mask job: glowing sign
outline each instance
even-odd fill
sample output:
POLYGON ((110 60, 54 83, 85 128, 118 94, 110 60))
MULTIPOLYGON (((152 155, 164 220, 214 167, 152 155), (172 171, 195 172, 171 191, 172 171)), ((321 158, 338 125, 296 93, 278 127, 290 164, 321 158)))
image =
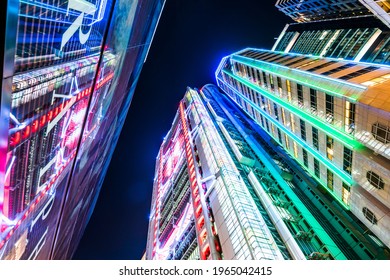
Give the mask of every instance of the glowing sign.
POLYGON ((96 6, 84 0, 69 0, 67 10, 67 17, 70 9, 82 12, 65 32, 62 37, 61 44, 61 51, 65 45, 75 33, 79 29, 79 39, 81 44, 85 44, 89 37, 92 29, 92 25, 87 33, 83 33, 82 30, 83 20, 85 15, 89 15, 93 16, 96 11, 96 6))

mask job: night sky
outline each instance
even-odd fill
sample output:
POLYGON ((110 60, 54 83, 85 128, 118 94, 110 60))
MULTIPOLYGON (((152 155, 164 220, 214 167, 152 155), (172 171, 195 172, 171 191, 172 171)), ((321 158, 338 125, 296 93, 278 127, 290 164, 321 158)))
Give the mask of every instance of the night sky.
POLYGON ((187 86, 199 88, 208 83, 215 83, 214 73, 222 57, 246 47, 253 47, 270 49, 286 23, 292 21, 274 7, 276 0, 241 0, 237 1, 219 0, 167 0, 146 62, 142 70, 130 109, 101 191, 95 210, 74 258, 79 259, 140 259, 145 250, 155 165, 155 160, 162 140, 170 128, 180 100, 183 96, 187 86))

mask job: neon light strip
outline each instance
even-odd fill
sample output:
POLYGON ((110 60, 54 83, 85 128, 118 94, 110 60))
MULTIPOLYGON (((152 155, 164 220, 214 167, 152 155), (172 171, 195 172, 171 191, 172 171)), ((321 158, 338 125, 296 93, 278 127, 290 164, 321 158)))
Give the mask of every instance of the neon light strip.
MULTIPOLYGON (((32 135, 39 132, 41 128, 45 127, 48 122, 49 122, 61 113, 62 110, 64 110, 71 100, 69 99, 56 107, 52 109, 45 114, 40 116, 26 124, 16 131, 14 130, 10 130, 10 139, 9 144, 11 149, 15 147, 19 144, 24 140, 28 138, 32 135)), ((76 95, 71 97, 74 98, 75 96, 78 102, 80 100, 91 93, 91 88, 87 88, 76 95)))
POLYGON ((316 77, 322 80, 327 80, 333 84, 336 88, 341 85, 334 85, 335 83, 350 87, 356 88, 356 90, 363 91, 367 89, 365 86, 352 83, 343 80, 332 78, 327 76, 309 72, 307 71, 291 68, 285 66, 263 61, 259 61, 245 57, 233 55, 232 59, 252 67, 260 69, 288 79, 319 90, 324 91, 336 96, 343 97, 347 98, 353 101, 357 100, 359 96, 356 97, 346 96, 343 92, 321 86, 317 84, 308 82, 308 80, 301 79, 296 77, 295 78, 281 73, 278 71, 272 70, 271 67, 277 67, 289 71, 297 72, 302 74, 316 77))
MULTIPOLYGON (((343 133, 327 123, 314 117, 307 113, 297 108, 291 104, 285 101, 281 98, 259 87, 252 84, 244 79, 240 77, 235 75, 224 68, 223 72, 233 78, 252 89, 260 93, 261 93, 274 102, 297 115, 301 118, 315 126, 321 130, 326 134, 331 136, 339 141, 351 149, 359 150, 365 147, 359 142, 355 140, 349 135, 343 133)), ((255 105, 257 108, 259 106, 255 105)))
MULTIPOLYGON (((195 169, 194 160, 192 154, 192 150, 191 148, 189 134, 186 121, 184 109, 183 100, 179 106, 181 121, 183 129, 185 144, 185 148, 188 167, 190 183, 191 190, 192 204, 193 205, 195 222, 199 247, 204 246, 207 242, 207 238, 204 242, 200 242, 201 240, 199 234, 199 222, 202 216, 202 210, 200 215, 197 214, 195 201, 200 199, 199 194, 200 190, 198 186, 195 169)), ((205 253, 199 250, 201 260, 206 260, 205 253)), ((200 207, 203 204, 199 204, 200 207)))
POLYGON ((226 61, 229 57, 230 56, 225 56, 227 57, 223 57, 221 60, 220 64, 218 66, 216 71, 215 72, 215 76, 218 76, 218 72, 219 74, 220 72, 224 66, 226 61))
POLYGON ((100 88, 105 84, 111 79, 113 78, 114 74, 113 72, 111 73, 105 77, 104 78, 104 79, 98 82, 97 82, 96 86, 96 90, 100 88))
POLYGON ((74 158, 76 156, 76 152, 73 152, 69 157, 62 167, 60 168, 58 173, 51 179, 46 187, 38 194, 37 195, 35 199, 31 202, 21 218, 20 218, 0 243, 0 249, 5 245, 6 241, 8 241, 18 228, 24 220, 26 220, 33 211, 38 204, 49 191, 50 191, 57 181, 58 177, 62 174, 63 171, 69 164, 74 158))
MULTIPOLYGON (((354 59, 336 58, 324 57, 324 56, 309 54, 305 54, 293 52, 289 52, 279 51, 274 50, 274 51, 267 49, 246 48, 245 50, 249 49, 250 50, 267 52, 271 53, 275 53, 287 55, 301 56, 305 56, 309 58, 313 58, 320 59, 324 60, 325 59, 337 62, 347 62, 354 63, 358 65, 369 66, 378 66, 378 65, 386 69, 390 69, 389 65, 384 65, 386 64, 368 62, 360 61, 356 62, 354 59)), ((239 53, 238 51, 237 54, 239 53)))
MULTIPOLYGON (((11 130, 10 139, 17 139, 20 141, 10 141, 10 147, 13 148, 18 145, 22 141, 23 135, 27 135, 23 140, 27 138, 35 133, 39 132, 38 127, 42 128, 46 125, 47 121, 49 121, 54 118, 65 108, 67 103, 70 102, 69 100, 62 103, 58 106, 49 111, 47 114, 43 115, 27 124, 17 131, 11 130), (33 129, 29 124, 32 124, 32 126, 38 126, 33 129), (28 129, 29 133, 26 133, 28 129)), ((114 74, 115 73, 111 73, 102 80, 96 84, 96 90, 100 88, 113 78, 114 74)), ((78 101, 87 96, 91 93, 92 88, 88 88, 80 92, 76 95, 78 101)))
MULTIPOLYGON (((238 95, 248 103, 257 111, 288 135, 301 145, 303 147, 308 150, 311 154, 325 165, 334 173, 338 175, 344 182, 352 186, 354 182, 351 177, 342 171, 326 158, 321 155, 318 151, 309 146, 305 142, 282 125, 269 115, 262 110, 255 104, 250 100, 244 96, 235 89, 230 85, 219 78, 217 78, 231 89, 238 95)), ((235 101, 241 108, 243 107, 235 101)), ((275 136, 271 135, 273 138, 275 136)))

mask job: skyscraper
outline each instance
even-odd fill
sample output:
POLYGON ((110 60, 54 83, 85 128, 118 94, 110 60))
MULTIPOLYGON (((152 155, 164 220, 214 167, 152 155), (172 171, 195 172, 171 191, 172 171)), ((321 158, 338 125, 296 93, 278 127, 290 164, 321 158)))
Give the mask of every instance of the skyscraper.
POLYGON ((389 86, 390 70, 388 66, 283 53, 261 50, 247 49, 223 59, 217 73, 218 85, 270 135, 302 167, 344 208, 350 211, 388 247, 390 243, 389 188, 390 163, 389 134, 390 107, 386 92, 389 86))
POLYGON ((321 21, 333 19, 352 18, 368 16, 373 15, 382 21, 388 26, 390 27, 390 18, 389 14, 390 8, 390 3, 386 0, 302 0, 278 0, 275 6, 281 11, 297 22, 321 21))
POLYGON ((321 20, 325 20, 337 18, 354 17, 368 15, 372 13, 358 0, 307 0, 303 1, 299 0, 278 0, 275 6, 281 11, 291 18, 295 21, 300 22, 305 22, 321 20))
POLYGON ((389 5, 387 1, 380 1, 352 0, 338 1, 330 0, 284 1, 280 0, 276 5, 279 9, 299 23, 287 24, 275 44, 272 50, 288 53, 293 53, 308 54, 323 57, 329 57, 385 64, 389 64, 390 32, 390 16, 387 14, 389 5))
POLYGON ((387 258, 387 250, 375 236, 355 218, 351 218, 347 210, 335 205, 333 199, 318 188, 317 182, 297 166, 287 153, 282 152, 278 143, 269 136, 236 105, 212 85, 208 85, 199 90, 188 88, 173 122, 172 127, 165 138, 156 161, 156 169, 146 253, 146 259, 366 259, 387 258))
POLYGON ((69 259, 73 254, 92 212, 131 100, 142 65, 146 58, 164 1, 86 0, 69 0, 65 1, 5 1, 2 11, 2 59, 0 148, 0 259, 69 259))

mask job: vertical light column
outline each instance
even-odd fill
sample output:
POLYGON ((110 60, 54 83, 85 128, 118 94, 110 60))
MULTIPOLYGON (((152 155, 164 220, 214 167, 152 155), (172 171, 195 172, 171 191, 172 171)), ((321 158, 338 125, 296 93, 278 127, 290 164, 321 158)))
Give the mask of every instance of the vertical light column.
POLYGON ((189 131, 188 130, 183 101, 180 104, 180 115, 183 129, 185 145, 185 150, 187 161, 190 181, 191 195, 196 225, 197 237, 200 250, 200 256, 202 260, 208 259, 211 253, 212 259, 221 259, 221 249, 215 232, 209 229, 211 223, 209 218, 210 214, 204 202, 201 198, 199 185, 197 180, 197 176, 194 162, 194 158, 189 131))

